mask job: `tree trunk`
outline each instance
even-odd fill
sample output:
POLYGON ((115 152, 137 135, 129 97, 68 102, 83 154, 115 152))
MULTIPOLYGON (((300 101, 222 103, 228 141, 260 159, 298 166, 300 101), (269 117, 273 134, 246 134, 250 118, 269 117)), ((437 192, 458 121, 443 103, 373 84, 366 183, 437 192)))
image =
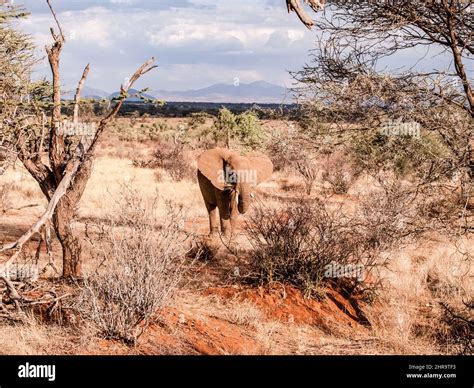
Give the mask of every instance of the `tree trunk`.
POLYGON ((53 216, 53 225, 58 239, 62 247, 63 265, 63 277, 71 279, 77 278, 82 275, 82 244, 79 236, 75 235, 72 226, 75 216, 75 210, 83 194, 92 171, 93 161, 90 157, 83 161, 83 162, 76 175, 73 182, 66 194, 59 201, 55 212, 53 216))
POLYGON ((455 25, 455 15, 448 11, 447 19, 450 37, 450 43, 451 49, 453 56, 455 68, 457 74, 459 78, 462 83, 466 98, 469 105, 469 109, 470 115, 474 117, 474 97, 470 81, 465 69, 463 58, 459 49, 459 45, 458 38, 456 34, 455 25))
POLYGON ((81 255, 82 249, 81 243, 78 237, 75 236, 71 225, 74 218, 75 204, 70 201, 68 197, 63 197, 60 201, 53 216, 53 223, 56 234, 62 248, 63 264, 63 278, 78 278, 81 275, 82 267, 81 255))

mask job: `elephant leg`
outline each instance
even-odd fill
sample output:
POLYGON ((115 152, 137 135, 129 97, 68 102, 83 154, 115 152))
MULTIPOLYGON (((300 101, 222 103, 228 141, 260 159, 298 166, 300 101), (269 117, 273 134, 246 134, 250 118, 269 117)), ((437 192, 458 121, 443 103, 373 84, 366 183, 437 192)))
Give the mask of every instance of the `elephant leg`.
POLYGON ((211 236, 219 234, 218 217, 218 213, 215 189, 211 182, 199 171, 198 172, 197 177, 206 208, 208 212, 209 218, 210 231, 209 235, 211 236))
POLYGON ((221 227, 221 231, 224 236, 228 237, 232 234, 231 219, 231 211, 230 207, 232 194, 230 191, 224 190, 226 191, 221 191, 216 195, 218 210, 219 208, 219 212, 221 227))
POLYGON ((219 231, 218 218, 218 209, 216 205, 214 205, 206 204, 209 215, 210 233, 210 237, 218 235, 219 231))

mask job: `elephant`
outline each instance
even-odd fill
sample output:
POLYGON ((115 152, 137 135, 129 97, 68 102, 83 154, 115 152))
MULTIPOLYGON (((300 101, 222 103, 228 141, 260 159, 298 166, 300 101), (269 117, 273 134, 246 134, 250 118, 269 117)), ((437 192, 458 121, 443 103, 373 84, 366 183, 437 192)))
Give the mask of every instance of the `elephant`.
POLYGON ((210 238, 219 234, 218 217, 219 213, 221 232, 226 238, 234 234, 239 213, 244 214, 248 211, 255 187, 269 178, 273 172, 273 165, 268 157, 248 157, 231 150, 217 147, 202 153, 197 160, 198 169, 197 175, 200 188, 209 216, 210 238))

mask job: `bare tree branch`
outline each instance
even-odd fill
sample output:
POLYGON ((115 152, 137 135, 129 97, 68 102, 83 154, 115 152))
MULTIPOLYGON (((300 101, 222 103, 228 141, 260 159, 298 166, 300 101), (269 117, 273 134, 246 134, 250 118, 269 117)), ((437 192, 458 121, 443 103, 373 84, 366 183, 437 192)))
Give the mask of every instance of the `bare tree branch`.
MULTIPOLYGON (((299 0, 286 0, 288 12, 294 11, 306 27, 310 29, 314 26, 314 22, 311 18, 305 11, 302 5, 299 0)), ((307 4, 316 12, 324 8, 325 0, 303 0, 307 4)))
POLYGON ((18 293, 12 282, 5 276, 0 276, 0 280, 4 282, 6 284, 10 297, 13 301, 17 310, 17 311, 21 311, 21 308, 19 302, 20 302, 22 298, 21 297, 18 293))
POLYGON ((65 149, 64 148, 64 135, 60 132, 61 112, 61 82, 59 66, 59 60, 63 45, 65 41, 60 24, 49 0, 47 0, 48 5, 60 31, 60 36, 55 35, 53 29, 51 29, 52 35, 55 43, 50 47, 46 47, 46 50, 53 77, 53 108, 51 121, 50 152, 49 156, 51 169, 58 184, 61 179, 61 166, 64 160, 65 149))
POLYGON ((55 41, 57 41, 60 39, 64 44, 65 40, 65 36, 64 36, 62 28, 50 2, 50 0, 47 0, 47 3, 53 16, 56 23, 58 27, 60 33, 60 37, 56 36, 53 29, 51 29, 52 35, 55 41))
POLYGON ((127 84, 121 86, 121 91, 116 104, 104 118, 100 122, 97 130, 88 151, 88 154, 92 154, 94 151, 97 143, 107 124, 116 116, 123 104, 127 96, 128 91, 132 88, 135 82, 141 77, 158 66, 154 65, 155 62, 155 58, 153 57, 140 66, 132 76, 127 84))
POLYGON ((88 64, 85 68, 83 72, 82 76, 78 84, 74 98, 74 104, 73 123, 77 124, 76 123, 78 122, 79 114, 79 103, 81 95, 82 90, 87 77, 90 69, 90 64, 88 64))

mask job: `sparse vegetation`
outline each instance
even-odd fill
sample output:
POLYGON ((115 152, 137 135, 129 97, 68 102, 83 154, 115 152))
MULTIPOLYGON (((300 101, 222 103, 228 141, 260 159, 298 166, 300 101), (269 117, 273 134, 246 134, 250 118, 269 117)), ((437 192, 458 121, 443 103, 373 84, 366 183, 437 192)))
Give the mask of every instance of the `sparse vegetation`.
POLYGON ((282 131, 279 131, 272 134, 267 146, 267 151, 273 163, 275 172, 276 171, 288 170, 292 165, 293 167, 294 161, 298 159, 298 152, 297 147, 298 141, 294 138, 294 134, 290 134, 282 131))
POLYGON ((317 178, 317 167, 313 161, 306 157, 302 157, 294 162, 295 167, 299 174, 303 177, 305 185, 307 195, 310 195, 312 191, 314 183, 317 178))
POLYGON ((123 198, 124 200, 110 225, 104 227, 96 242, 97 248, 94 252, 96 261, 101 265, 85 279, 81 299, 81 312, 86 319, 94 324, 105 338, 119 339, 134 344, 156 314, 168 304, 182 276, 185 250, 183 238, 180 233, 179 220, 176 214, 171 214, 165 222, 158 224, 154 204, 141 199, 135 191, 128 190, 123 198))
MULTIPOLYGON (((60 137, 54 125, 73 117, 73 104, 64 101, 48 79, 31 82, 30 77, 35 60, 30 37, 14 30, 7 20, 24 15, 14 7, 8 7, 10 14, 3 14, 4 5, 0 0, 0 120, 0 353, 15 354, 243 354, 473 354, 472 288, 474 239, 472 81, 462 68, 472 59, 472 20, 458 1, 447 14, 447 2, 403 3, 409 13, 393 2, 338 2, 334 6, 342 24, 336 26, 324 16, 321 24, 328 36, 312 54, 314 61, 297 73, 299 105, 270 111, 243 105, 208 105, 205 113, 185 102, 167 110, 145 104, 125 104, 117 121, 98 121, 114 111, 115 102, 79 100, 81 118, 98 123, 100 129, 91 140, 81 135, 60 137), (238 218, 231 240, 207 235, 210 225, 196 179, 196 157, 215 145, 226 146, 262 162, 264 153, 273 161, 274 175, 251 192, 255 205, 238 218), (453 56, 454 67, 429 74, 415 73, 416 67, 402 73, 379 72, 376 61, 401 47, 420 44, 438 44, 453 56), (16 268, 41 268, 39 281, 25 277, 3 278, 2 264, 11 260, 16 268), (433 24, 431 19, 453 22, 433 24)), ((47 54, 51 67, 57 70, 64 37, 57 30, 47 54)), ((149 61, 136 74, 136 79, 153 67, 149 61)), ((218 166, 230 165, 228 156, 219 160, 218 166)))
POLYGON ((350 156, 339 152, 334 152, 325 157, 322 169, 322 180, 330 185, 332 192, 336 194, 346 194, 358 174, 355 170, 350 156))

